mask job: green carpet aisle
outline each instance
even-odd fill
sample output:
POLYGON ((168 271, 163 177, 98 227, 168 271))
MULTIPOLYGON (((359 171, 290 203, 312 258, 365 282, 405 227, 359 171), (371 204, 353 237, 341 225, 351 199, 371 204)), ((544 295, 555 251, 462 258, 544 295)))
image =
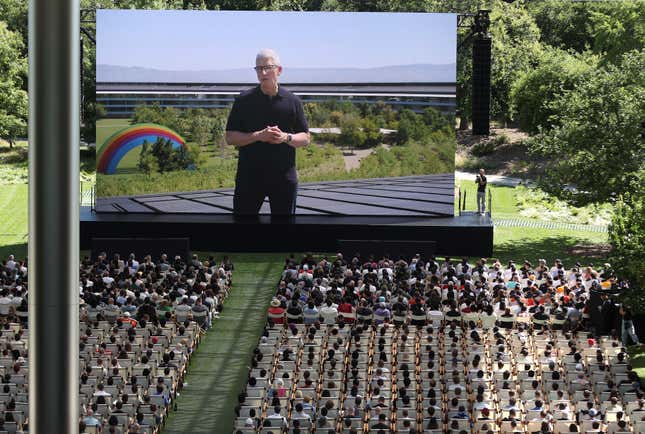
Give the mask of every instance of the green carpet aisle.
POLYGON ((186 379, 187 385, 177 400, 178 410, 172 411, 162 434, 185 434, 192 433, 227 434, 232 432, 234 419, 233 410, 237 402, 237 396, 247 378, 250 355, 258 340, 266 320, 266 310, 273 295, 283 267, 286 254, 230 254, 236 269, 233 273, 233 286, 229 297, 225 302, 223 312, 203 339, 189 366, 186 379))

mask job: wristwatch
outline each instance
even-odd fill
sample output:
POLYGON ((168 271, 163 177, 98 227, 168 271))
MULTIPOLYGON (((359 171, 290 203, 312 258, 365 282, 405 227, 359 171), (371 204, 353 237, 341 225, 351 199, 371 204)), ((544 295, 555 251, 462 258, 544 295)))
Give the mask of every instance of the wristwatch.
POLYGON ((293 137, 292 134, 287 134, 286 143, 289 144, 292 140, 293 137))

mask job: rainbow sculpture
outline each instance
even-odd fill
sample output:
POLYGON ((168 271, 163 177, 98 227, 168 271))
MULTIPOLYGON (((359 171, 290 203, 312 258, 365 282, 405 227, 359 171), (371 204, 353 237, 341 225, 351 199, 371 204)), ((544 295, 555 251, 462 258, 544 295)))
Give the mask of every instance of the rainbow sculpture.
POLYGON ((186 146, 182 137, 172 130, 161 125, 149 123, 143 124, 136 124, 121 130, 109 137, 101 148, 102 150, 97 165, 97 172, 110 175, 115 173, 117 167, 122 158, 131 150, 136 147, 141 145, 146 141, 151 145, 155 143, 159 137, 170 140, 174 150, 181 146, 186 146))

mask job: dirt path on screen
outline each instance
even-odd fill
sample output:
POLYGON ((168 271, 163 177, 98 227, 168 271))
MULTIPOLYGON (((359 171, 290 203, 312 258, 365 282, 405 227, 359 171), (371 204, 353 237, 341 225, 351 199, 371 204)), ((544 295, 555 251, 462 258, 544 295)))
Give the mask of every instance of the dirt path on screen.
MULTIPOLYGON (((371 154, 376 148, 375 146, 374 148, 364 149, 356 149, 352 151, 347 150, 343 150, 343 156, 345 164, 346 172, 356 168, 360 167, 360 161, 364 158, 371 154)), ((390 146, 384 144, 380 146, 382 146, 389 150, 390 146)))

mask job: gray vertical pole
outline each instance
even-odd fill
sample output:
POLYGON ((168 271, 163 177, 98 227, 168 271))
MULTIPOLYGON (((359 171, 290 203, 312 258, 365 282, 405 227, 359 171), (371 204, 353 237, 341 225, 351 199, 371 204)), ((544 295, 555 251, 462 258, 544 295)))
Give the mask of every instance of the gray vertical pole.
POLYGON ((33 434, 77 434, 79 430, 79 348, 79 301, 78 282, 79 248, 79 51, 80 6, 78 0, 30 0, 29 9, 29 251, 29 432, 33 434))

